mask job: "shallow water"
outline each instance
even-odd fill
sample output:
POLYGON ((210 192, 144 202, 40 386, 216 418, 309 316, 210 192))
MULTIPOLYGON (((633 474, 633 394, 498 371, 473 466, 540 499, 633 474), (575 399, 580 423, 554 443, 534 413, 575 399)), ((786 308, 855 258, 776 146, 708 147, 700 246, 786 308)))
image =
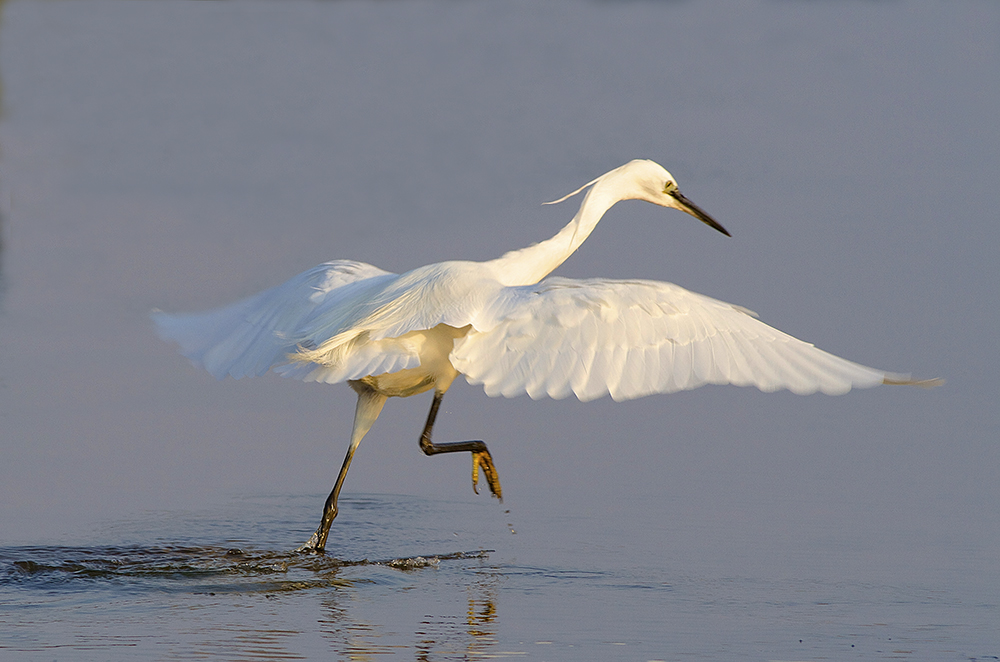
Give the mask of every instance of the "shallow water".
POLYGON ((586 2, 580 1, 236 2, 0 1, 0 659, 471 659, 508 656, 544 660, 995 659, 1000 653, 1000 456, 999 271, 1000 4, 985 2, 586 2), (291 553, 310 536, 345 452, 355 399, 348 388, 266 378, 217 382, 156 337, 147 313, 201 310, 235 301, 331 258, 359 259, 396 272, 449 258, 487 259, 551 236, 574 214, 576 201, 540 206, 636 156, 654 158, 674 173, 684 193, 732 232, 731 240, 682 215, 635 202, 616 206, 558 276, 662 279, 755 310, 764 321, 854 361, 949 382, 939 389, 879 388, 831 399, 719 387, 625 403, 488 399, 480 389, 456 382, 443 403, 435 434, 440 441, 485 439, 504 484, 504 504, 470 490, 468 457, 423 457, 416 446, 430 395, 389 402, 355 457, 325 558, 291 553))
POLYGON ((526 656, 532 659, 820 659, 996 659, 995 595, 980 603, 966 601, 968 594, 929 582, 904 584, 809 577, 710 576, 679 570, 669 559, 643 558, 623 547, 601 551, 601 545, 590 546, 584 564, 572 565, 558 547, 601 522, 527 521, 529 530, 541 522, 551 533, 521 541, 507 520, 525 519, 491 504, 476 506, 381 495, 346 499, 327 555, 288 552, 322 499, 277 497, 242 499, 223 508, 192 513, 153 514, 141 520, 108 524, 94 539, 120 542, 98 546, 29 546, 0 548, 0 651, 28 659, 236 659, 385 658, 452 660, 526 656), (469 539, 491 540, 497 549, 467 549, 469 539), (242 521, 233 515, 250 504, 259 516, 242 521))
MULTIPOLYGON (((280 546, 277 537, 288 542, 289 530, 268 516, 305 516, 307 499, 271 498, 242 499, 228 508, 194 513, 153 513, 141 520, 115 523, 103 528, 94 538, 120 543, 101 546, 8 547, 0 549, 0 563, 4 601, 0 629, 1 650, 60 659, 189 659, 209 655, 232 659, 298 659, 333 652, 349 656, 418 650, 456 660, 448 648, 458 644, 463 651, 495 645, 486 632, 495 612, 491 590, 500 581, 486 550, 459 551, 423 534, 418 537, 429 553, 404 557, 368 558, 343 547, 338 554, 298 554, 280 546), (269 511, 251 521, 231 519, 236 509, 251 506, 269 511), (393 596, 391 609, 373 620, 365 607, 393 596), (416 590, 424 613, 416 614, 406 598, 416 590), (400 631, 408 616, 419 620, 400 631), (213 532, 231 537, 208 540, 213 532)), ((346 500, 340 524, 356 530, 357 549, 389 549, 392 540, 372 540, 365 530, 392 532, 405 523, 416 525, 412 499, 377 497, 346 500)))

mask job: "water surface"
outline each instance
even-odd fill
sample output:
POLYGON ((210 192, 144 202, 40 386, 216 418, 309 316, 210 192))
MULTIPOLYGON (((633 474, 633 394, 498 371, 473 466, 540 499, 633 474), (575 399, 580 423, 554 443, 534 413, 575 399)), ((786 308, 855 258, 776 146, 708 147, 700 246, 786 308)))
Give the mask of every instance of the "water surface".
POLYGON ((281 543, 315 511, 316 499, 277 497, 242 500, 219 510, 167 514, 107 525, 95 538, 116 543, 102 546, 25 546, 0 548, 0 580, 3 592, 2 651, 29 659, 305 659, 328 656, 452 660, 526 656, 535 659, 727 659, 751 655, 758 659, 988 659, 998 605, 994 595, 969 603, 964 592, 930 582, 912 584, 801 577, 712 576, 672 562, 580 541, 588 560, 574 566, 573 556, 552 543, 581 536, 601 523, 548 520, 551 536, 533 534, 534 518, 527 518, 527 541, 520 541, 507 520, 525 518, 455 503, 375 495, 346 500, 327 555, 296 554, 281 543), (463 549, 471 539, 494 542, 499 549, 463 549), (261 516, 242 520, 237 515, 248 504, 261 511, 261 516))

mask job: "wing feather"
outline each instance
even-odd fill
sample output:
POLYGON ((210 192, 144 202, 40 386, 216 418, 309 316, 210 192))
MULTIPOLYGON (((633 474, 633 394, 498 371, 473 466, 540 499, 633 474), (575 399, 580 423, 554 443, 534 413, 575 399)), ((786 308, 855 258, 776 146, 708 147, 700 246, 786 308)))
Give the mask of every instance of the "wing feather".
POLYGON ((273 366, 285 363, 287 354, 295 350, 299 343, 307 340, 303 331, 318 308, 337 308, 337 304, 357 295, 359 287, 381 282, 395 276, 373 266, 356 261, 340 260, 326 263, 302 273, 283 284, 222 308, 202 313, 174 315, 156 311, 152 315, 160 337, 179 344, 182 353, 194 363, 202 366, 219 379, 229 375, 235 378, 262 375, 273 366))
POLYGON ((703 385, 695 380, 695 374, 693 370, 692 351, 692 345, 690 341, 679 343, 674 343, 672 348, 672 358, 671 365, 667 366, 661 365, 661 369, 667 368, 664 372, 668 380, 667 385, 667 392, 692 389, 703 385))
POLYGON ((620 360, 619 363, 621 372, 617 386, 614 392, 611 392, 612 397, 622 400, 622 393, 641 392, 642 388, 642 380, 644 376, 644 370, 642 365, 638 366, 638 369, 633 369, 637 362, 636 353, 632 347, 622 347, 619 351, 620 360))
POLYGON ((738 350, 738 346, 731 332, 727 329, 722 329, 718 336, 721 347, 719 353, 725 355, 729 361, 729 370, 726 376, 729 383, 739 386, 749 386, 752 382, 750 369, 746 357, 741 354, 738 350))
POLYGON ((760 322, 751 311, 670 284, 650 281, 578 280, 551 278, 532 286, 505 288, 482 310, 469 334, 457 341, 450 360, 473 383, 482 384, 489 395, 566 397, 571 392, 584 401, 610 394, 616 401, 695 388, 707 383, 753 385, 764 391, 788 389, 796 393, 843 393, 854 387, 871 387, 894 375, 836 357, 760 322))
POLYGON ((648 345, 640 348, 642 358, 644 362, 645 372, 642 389, 638 392, 642 395, 647 395, 659 392, 659 386, 661 371, 660 366, 663 353, 659 347, 652 345, 648 345))

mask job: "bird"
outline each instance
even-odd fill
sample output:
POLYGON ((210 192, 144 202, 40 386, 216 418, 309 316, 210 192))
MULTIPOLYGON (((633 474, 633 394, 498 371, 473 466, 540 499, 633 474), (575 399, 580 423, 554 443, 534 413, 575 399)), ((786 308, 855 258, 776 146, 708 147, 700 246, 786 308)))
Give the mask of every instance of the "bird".
POLYGON ((663 282, 647 280, 575 279, 547 276, 575 252, 614 204, 631 198, 682 211, 728 237, 731 233, 681 193, 671 172, 651 160, 637 159, 611 170, 550 205, 587 191, 574 218, 553 237, 488 261, 445 261, 396 274, 353 260, 334 260, 314 267, 273 288, 223 308, 195 314, 151 313, 160 336, 179 345, 182 354, 217 378, 259 376, 269 372, 309 382, 347 383, 358 396, 347 454, 324 507, 319 526, 298 552, 324 553, 331 526, 338 513, 338 498, 357 448, 390 397, 408 397, 434 390, 431 405, 418 445, 425 455, 469 451, 475 492, 481 470, 493 496, 503 499, 494 459, 484 441, 432 442, 432 430, 444 395, 459 375, 491 396, 576 397, 585 402, 608 394, 617 401, 696 388, 705 384, 752 385, 765 392, 787 389, 798 394, 840 394, 881 384, 937 385, 941 380, 916 380, 842 359, 762 323, 752 311, 663 282))

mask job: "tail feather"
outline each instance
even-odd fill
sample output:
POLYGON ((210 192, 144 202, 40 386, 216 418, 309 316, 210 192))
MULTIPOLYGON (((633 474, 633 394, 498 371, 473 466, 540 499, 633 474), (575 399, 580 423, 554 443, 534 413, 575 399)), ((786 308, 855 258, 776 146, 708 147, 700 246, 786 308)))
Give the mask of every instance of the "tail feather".
POLYGON ((188 314, 171 314, 155 311, 151 316, 162 339, 178 343, 181 353, 197 365, 203 367, 219 380, 229 375, 236 378, 264 375, 276 362, 284 362, 285 354, 294 350, 295 344, 283 338, 265 325, 253 322, 250 318, 253 311, 258 308, 261 294, 226 307, 202 313, 188 314))

